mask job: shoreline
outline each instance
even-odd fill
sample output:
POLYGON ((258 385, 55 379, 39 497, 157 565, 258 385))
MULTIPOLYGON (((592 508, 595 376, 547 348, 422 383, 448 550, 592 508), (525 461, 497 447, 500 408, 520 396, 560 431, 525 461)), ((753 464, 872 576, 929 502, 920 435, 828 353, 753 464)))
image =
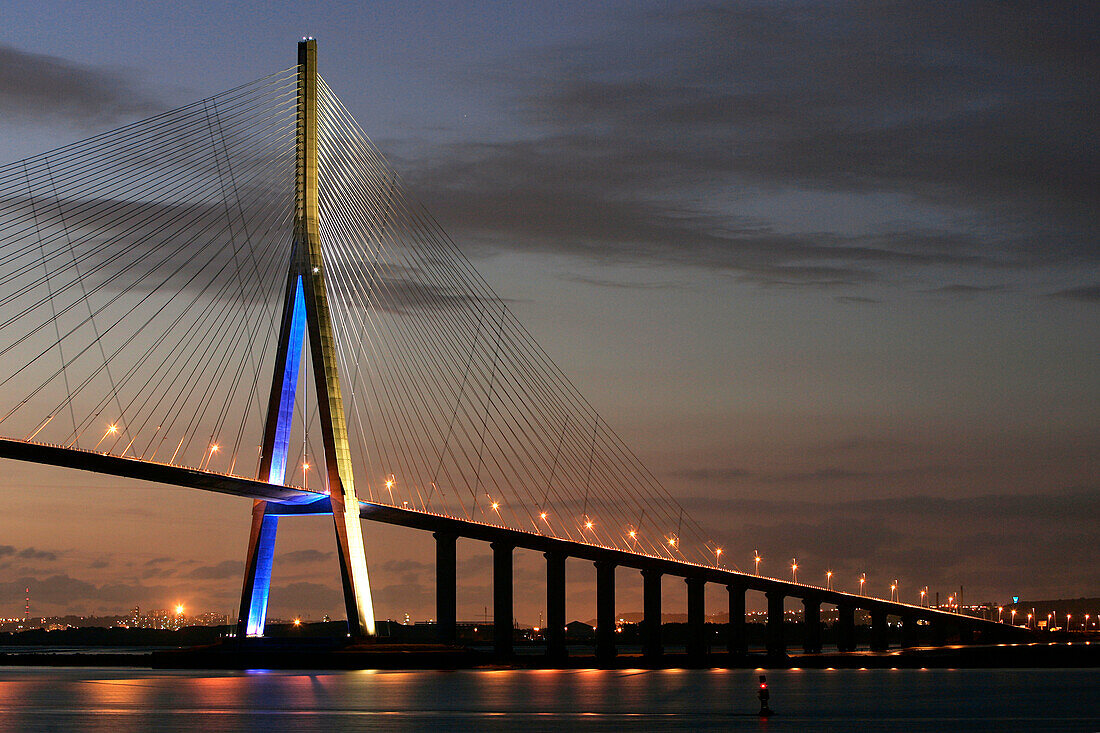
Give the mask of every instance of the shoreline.
POLYGON ((231 670, 266 669, 350 670, 354 669, 473 670, 529 669, 534 670, 573 669, 848 669, 988 668, 1016 669, 1100 668, 1100 645, 1080 643, 1033 643, 1016 645, 962 646, 901 649, 884 652, 864 652, 799 654, 777 657, 763 654, 733 655, 717 652, 698 662, 683 654, 670 652, 655 660, 636 654, 621 654, 610 660, 597 660, 593 655, 576 655, 552 662, 540 654, 516 655, 506 660, 495 659, 490 652, 439 645, 361 645, 326 649, 279 646, 242 648, 232 643, 170 650, 151 650, 146 653, 79 652, 53 653, 46 651, 0 652, 0 668, 22 666, 49 667, 120 667, 158 669, 208 669, 231 670))

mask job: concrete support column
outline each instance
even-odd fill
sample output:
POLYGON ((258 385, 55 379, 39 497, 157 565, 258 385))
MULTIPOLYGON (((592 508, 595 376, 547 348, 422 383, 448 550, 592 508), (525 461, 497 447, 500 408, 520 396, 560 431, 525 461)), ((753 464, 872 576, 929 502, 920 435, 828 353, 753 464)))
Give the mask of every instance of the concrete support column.
POLYGON ((910 648, 918 645, 918 629, 917 625, 918 621, 917 617, 912 615, 907 615, 902 618, 902 647, 910 648))
POLYGON ((837 645, 838 652, 848 652, 856 650, 855 627, 855 608, 852 606, 842 605, 838 607, 838 618, 836 631, 837 645))
POLYGON ((820 653, 822 649, 822 640, 820 614, 820 600, 806 597, 802 601, 804 608, 804 620, 805 634, 803 644, 804 653, 820 653))
POLYGON ((739 584, 731 584, 726 587, 729 595, 729 630, 727 644, 728 651, 736 656, 746 654, 748 649, 746 623, 746 617, 745 598, 746 588, 739 584))
POLYGON ((662 656, 663 648, 661 636, 662 612, 662 573, 656 570, 648 569, 641 571, 643 579, 643 605, 644 617, 642 625, 642 642, 643 654, 650 659, 662 656))
POLYGON ((872 651, 886 651, 889 647, 889 643, 887 627, 887 613, 885 609, 879 608, 874 608, 871 612, 871 642, 870 646, 872 651))
POLYGON ((706 581, 702 578, 689 577, 685 579, 688 589, 688 630, 687 653, 692 662, 702 662, 706 656, 707 650, 705 623, 705 589, 706 581))
POLYGON ((598 660, 609 660, 615 657, 616 653, 615 642, 615 565, 607 562, 596 562, 597 600, 596 655, 598 660))
POLYGON ((552 660, 566 657, 565 636, 566 610, 566 579, 565 570, 566 556, 560 553, 548 552, 545 556, 547 563, 547 625, 545 629, 545 636, 547 643, 547 654, 552 660))
POLYGON ((436 532, 432 534, 436 541, 436 611, 437 635, 441 642, 450 644, 456 642, 456 619, 457 615, 456 604, 457 589, 456 552, 456 535, 436 532))
POLYGON ((772 656, 786 656, 786 649, 784 635, 784 605, 785 595, 779 591, 768 591, 766 595, 768 607, 766 625, 766 645, 767 653, 772 656))
POLYGON ((494 541, 491 545, 493 552, 493 608, 494 630, 494 651, 497 657, 503 658, 510 657, 513 651, 513 545, 494 541))

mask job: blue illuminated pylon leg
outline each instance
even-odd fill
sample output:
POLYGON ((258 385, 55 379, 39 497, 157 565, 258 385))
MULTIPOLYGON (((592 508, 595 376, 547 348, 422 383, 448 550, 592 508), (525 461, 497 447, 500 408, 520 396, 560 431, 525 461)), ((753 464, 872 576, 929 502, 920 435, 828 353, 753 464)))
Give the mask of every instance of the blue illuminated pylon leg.
MULTIPOLYGON (((284 484, 293 410, 297 389, 306 322, 304 290, 301 275, 290 278, 276 358, 276 377, 273 381, 262 449, 259 477, 271 483, 284 484)), ((238 634, 248 636, 262 636, 264 632, 278 522, 278 517, 270 513, 267 501, 257 500, 254 504, 240 610, 238 634)))

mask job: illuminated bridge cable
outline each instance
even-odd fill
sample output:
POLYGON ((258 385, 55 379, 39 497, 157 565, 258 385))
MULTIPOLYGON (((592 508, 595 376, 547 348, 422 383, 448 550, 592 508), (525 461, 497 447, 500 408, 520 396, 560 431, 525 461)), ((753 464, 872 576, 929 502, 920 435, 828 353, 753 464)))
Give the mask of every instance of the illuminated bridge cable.
MULTIPOLYGON (((0 431, 41 441, 242 475, 257 469, 293 237, 297 71, 289 70, 0 170, 0 431)), ((706 535, 593 409, 404 184, 323 80, 318 81, 320 244, 359 496, 401 506, 655 555, 714 563, 706 535)), ((325 473, 314 467, 317 401, 297 399, 290 443, 300 460, 284 481, 303 483, 325 473)), ((312 360, 304 359, 299 389, 311 389, 312 360)))
POLYGON ((209 437, 229 432, 224 464, 234 471, 241 443, 251 443, 260 432, 263 411, 254 389, 240 390, 241 382, 270 372, 272 330, 289 251, 296 85, 296 68, 215 97, 23 163, 24 191, 15 189, 11 166, 0 170, 0 257, 4 295, 0 302, 0 361, 4 366, 5 393, 24 397, 5 400, 4 432, 18 432, 13 421, 36 425, 43 421, 31 418, 59 406, 70 413, 68 435, 56 433, 57 421, 35 431, 35 440, 76 445, 87 435, 100 449, 162 459, 157 446, 169 445, 182 464, 215 466, 208 452, 209 437), (36 368, 52 345, 42 338, 48 327, 63 365, 59 373, 36 368), (55 378, 70 386, 48 407, 41 404, 55 378), (37 242, 35 262, 25 251, 29 239, 37 242), (27 225, 31 207, 38 220, 36 229, 27 225))
MULTIPOLYGON (((448 473, 474 486, 467 495, 480 501, 479 484, 487 479, 484 465, 479 468, 477 448, 511 436, 539 440, 524 429, 524 421, 491 414, 465 415, 470 405, 493 405, 508 394, 502 380, 509 370, 502 368, 494 380, 491 359, 467 368, 477 321, 469 315, 478 305, 500 299, 480 287, 477 278, 454 264, 460 260, 402 191, 393 196, 395 178, 348 117, 328 109, 326 135, 340 137, 329 143, 346 157, 323 174, 322 182, 340 179, 367 182, 368 192, 349 195, 347 190, 340 191, 344 219, 348 219, 348 202, 371 211, 360 220, 363 231, 350 234, 344 226, 339 236, 343 244, 375 238, 360 256, 352 257, 356 267, 370 270, 362 282, 373 282, 372 293, 363 299, 378 312, 362 320, 384 346, 374 350, 395 360, 410 343, 424 353, 413 365, 398 363, 371 366, 388 381, 390 396, 395 390, 419 401, 425 393, 461 395, 460 401, 419 411, 406 407, 395 407, 389 417, 408 428, 419 418, 438 421, 438 436, 462 435, 464 425, 476 442, 461 452, 449 438, 433 451, 423 486, 429 486, 448 473), (448 359, 460 366, 452 371, 457 381, 450 390, 440 390, 434 382, 435 366, 448 359), (419 320, 418 331, 432 335, 432 343, 416 342, 402 335, 403 324, 419 320), (460 465, 454 467, 452 457, 473 451, 473 468, 464 480, 460 465), (454 294, 449 303, 428 302, 429 295, 454 294), (464 338, 461 349, 452 348, 446 341, 464 338), (435 324, 434 330, 420 328, 427 318, 435 324), (417 395, 403 386, 412 382, 421 393, 417 395), (402 298, 395 290, 403 285, 407 297, 402 298), (417 257, 413 247, 428 251, 417 257), (467 391, 462 379, 476 387, 467 391), (494 395, 493 403, 484 401, 488 394, 494 395), (386 221, 385 232, 376 224, 386 221)), ((680 507, 652 487, 653 479, 642 470, 626 468, 634 457, 617 445, 593 416, 599 446, 593 445, 591 435, 583 440, 586 450, 577 454, 590 459, 575 469, 576 487, 588 484, 590 492, 602 486, 597 506, 612 507, 617 499, 626 499, 639 506, 657 505, 656 517, 665 516, 665 533, 685 535, 688 520, 680 521, 680 507), (647 488, 653 495, 643 496, 647 488)), ((522 488, 541 470, 543 479, 553 485, 555 455, 567 440, 556 434, 546 443, 547 449, 533 461, 504 445, 489 452, 501 458, 488 474, 503 490, 501 495, 521 506, 531 494, 522 488)), ((567 389, 561 392, 561 373, 546 370, 544 355, 530 348, 530 342, 521 335, 515 345, 520 352, 513 367, 535 373, 523 386, 557 393, 558 403, 550 407, 577 410, 576 395, 567 389)), ((409 455, 410 443, 376 434, 374 440, 386 440, 396 462, 406 467, 422 457, 409 455)), ((524 405, 528 413, 547 424, 562 425, 561 418, 546 423, 546 406, 524 405)), ((640 507, 620 530, 623 536, 648 513, 640 507)), ((322 84, 323 105, 339 105, 322 84)), ((653 543, 654 552, 669 554, 668 547, 653 543)), ((534 507, 546 502, 538 495, 529 502, 534 507)), ((376 446, 375 454, 387 452, 383 446, 376 446)), ((678 555, 684 546, 682 542, 672 554, 678 555)))

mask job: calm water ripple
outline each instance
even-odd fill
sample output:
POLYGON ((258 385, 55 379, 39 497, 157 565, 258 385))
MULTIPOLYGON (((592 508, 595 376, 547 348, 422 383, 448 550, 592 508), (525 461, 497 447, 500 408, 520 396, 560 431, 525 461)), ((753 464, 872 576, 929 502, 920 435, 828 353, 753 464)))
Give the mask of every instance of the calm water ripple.
POLYGON ((4 668, 0 669, 0 731, 82 731, 112 733, 155 730, 229 732, 287 731, 306 732, 443 730, 448 731, 731 731, 1100 731, 1100 670, 788 670, 767 672, 776 716, 765 721, 755 717, 757 672, 742 670, 623 670, 403 672, 165 671, 110 669, 4 668))

